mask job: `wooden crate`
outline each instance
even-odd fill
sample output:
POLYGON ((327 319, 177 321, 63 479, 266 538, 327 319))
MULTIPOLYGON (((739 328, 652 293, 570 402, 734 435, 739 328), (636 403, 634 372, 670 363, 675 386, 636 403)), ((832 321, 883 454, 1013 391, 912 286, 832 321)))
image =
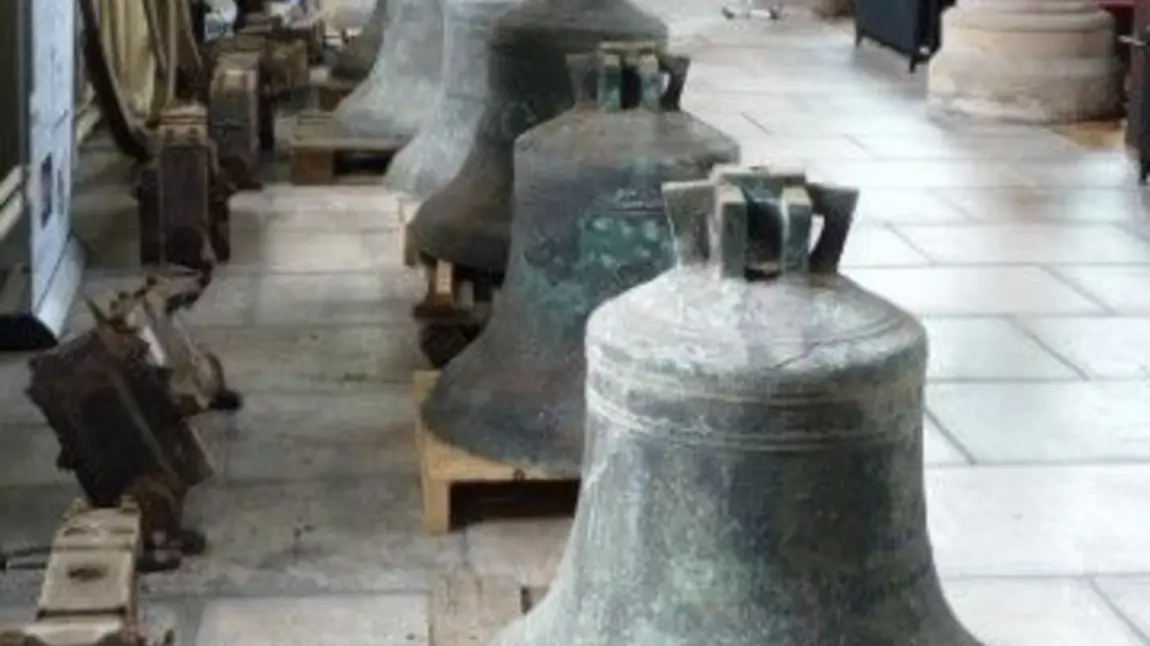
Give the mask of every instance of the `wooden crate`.
POLYGON ((510 579, 495 577, 483 577, 471 574, 455 574, 439 577, 431 591, 429 617, 429 646, 485 646, 505 627, 524 614, 546 594, 546 588, 525 587, 510 579))
MULTIPOLYGON (((439 439, 424 425, 421 415, 416 414, 415 435, 421 481, 423 523, 426 532, 433 535, 447 534, 451 528, 451 490, 454 485, 468 483, 563 482, 572 482, 571 477, 533 470, 526 470, 474 455, 439 439)), ((413 396, 418 410, 436 382, 439 373, 434 371, 416 371, 413 381, 413 396)))
POLYGON ((339 162, 355 157, 374 162, 383 169, 405 142, 398 139, 376 139, 346 133, 330 112, 308 110, 298 115, 295 129, 290 143, 291 151, 291 183, 297 185, 330 185, 335 183, 340 173, 339 162))

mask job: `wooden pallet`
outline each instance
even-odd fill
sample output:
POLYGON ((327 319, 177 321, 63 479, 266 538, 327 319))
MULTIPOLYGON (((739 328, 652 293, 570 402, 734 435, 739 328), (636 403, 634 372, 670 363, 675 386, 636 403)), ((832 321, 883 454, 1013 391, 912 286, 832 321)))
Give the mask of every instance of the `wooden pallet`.
MULTIPOLYGON (((570 477, 534 470, 526 470, 474 455, 439 439, 423 424, 422 416, 416 415, 415 436, 421 481, 423 523, 426 533, 433 535, 442 535, 451 531, 452 505, 451 494, 453 486, 468 483, 570 482, 570 477)), ((416 371, 413 381, 413 396, 418 410, 434 385, 439 373, 434 371, 416 371)))
POLYGON ((496 577, 483 577, 471 574, 455 574, 439 577, 431 591, 428 623, 430 646, 484 646, 497 636, 498 632, 528 611, 544 596, 547 588, 522 586, 513 580, 496 577))
POLYGON ((354 135, 345 131, 330 112, 308 110, 299 114, 290 144, 291 152, 291 183, 297 185, 332 185, 342 173, 341 163, 345 164, 354 159, 369 162, 381 171, 405 142, 397 139, 375 139, 354 135))

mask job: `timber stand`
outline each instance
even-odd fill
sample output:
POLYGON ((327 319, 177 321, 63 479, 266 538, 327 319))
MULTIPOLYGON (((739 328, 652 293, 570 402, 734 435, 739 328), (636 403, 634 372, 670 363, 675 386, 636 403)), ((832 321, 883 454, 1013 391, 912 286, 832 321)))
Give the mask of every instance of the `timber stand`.
POLYGON ((338 177, 353 172, 367 170, 383 173, 394 156, 407 142, 407 138, 374 138, 361 136, 347 130, 327 111, 307 110, 299 114, 290 145, 291 149, 291 183, 298 185, 334 185, 338 177))
MULTIPOLYGON (((415 437, 418 455, 421 487, 423 524, 426 532, 432 535, 448 534, 452 526, 452 487, 464 484, 497 484, 514 485, 522 489, 529 483, 563 483, 576 486, 578 481, 566 476, 531 470, 526 470, 477 456, 438 439, 424 424, 420 414, 415 425, 415 437)), ((417 371, 413 380, 413 395, 418 410, 434 385, 439 373, 430 371, 417 371)))
MULTIPOLYGON (((79 502, 67 513, 53 540, 49 553, 34 621, 23 626, 5 629, 0 626, 0 646, 147 646, 150 642, 141 633, 141 619, 138 607, 138 562, 146 531, 141 522, 139 508, 133 500, 126 499, 109 508, 91 508, 79 502)), ((172 644, 175 636, 168 634, 163 641, 172 644)))
POLYGON ((217 261, 226 262, 231 254, 228 199, 234 190, 218 166, 215 144, 208 136, 207 113, 204 107, 196 104, 187 104, 165 110, 156 134, 155 159, 142 170, 136 189, 140 227, 140 257, 143 264, 175 264, 201 271, 209 271, 217 261))

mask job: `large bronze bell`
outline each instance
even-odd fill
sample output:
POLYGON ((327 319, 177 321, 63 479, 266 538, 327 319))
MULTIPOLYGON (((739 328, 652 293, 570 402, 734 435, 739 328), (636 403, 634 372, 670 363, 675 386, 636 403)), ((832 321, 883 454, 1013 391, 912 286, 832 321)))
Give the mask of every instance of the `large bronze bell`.
POLYGON ((470 150, 474 147, 484 109, 490 96, 487 78, 489 46, 497 20, 524 0, 444 0, 444 41, 442 82, 438 97, 424 126, 416 137, 393 160, 384 179, 385 185, 421 200, 446 186, 460 170, 470 150))
POLYGON ((338 52, 331 68, 331 75, 336 78, 359 82, 366 78, 371 71, 383 42, 383 36, 389 22, 388 0, 376 0, 372 13, 357 36, 338 52))
POLYGON ((335 116, 345 132, 353 136, 408 140, 414 137, 424 122, 438 91, 440 81, 443 13, 442 0, 388 0, 389 23, 384 33, 383 42, 371 71, 367 78, 336 107, 335 116))
POLYGON ((660 53, 653 42, 604 45, 598 54, 571 57, 571 76, 579 99, 571 111, 524 134, 516 143, 514 223, 506 283, 495 302, 491 320, 480 336, 445 367, 423 408, 424 422, 439 437, 484 457, 520 466, 577 475, 582 454, 584 361, 583 344, 585 320, 599 303, 657 275, 671 263, 671 240, 659 190, 664 181, 705 178, 713 164, 737 160, 739 147, 731 138, 680 110, 678 103, 685 81, 688 60, 660 53), (670 77, 663 92, 663 74, 670 77))
POLYGON ((856 193, 753 172, 727 171, 712 182, 671 183, 664 192, 676 237, 677 267, 601 306, 589 320, 587 336, 587 446, 578 511, 558 574, 543 600, 491 642, 491 646, 827 646, 979 646, 953 615, 941 593, 927 533, 922 464, 923 395, 927 352, 925 330, 915 318, 836 273, 856 193), (819 243, 808 257, 812 211, 829 213, 819 243))
POLYGON ((567 81, 566 55, 586 53, 606 40, 666 40, 666 25, 656 18, 639 10, 626 0, 527 0, 500 19, 491 40, 487 76, 489 96, 475 136, 461 169, 444 188, 427 198, 416 212, 409 229, 414 244, 423 254, 499 278, 505 271, 510 240, 514 139, 534 125, 552 119, 572 106, 574 97, 567 81))

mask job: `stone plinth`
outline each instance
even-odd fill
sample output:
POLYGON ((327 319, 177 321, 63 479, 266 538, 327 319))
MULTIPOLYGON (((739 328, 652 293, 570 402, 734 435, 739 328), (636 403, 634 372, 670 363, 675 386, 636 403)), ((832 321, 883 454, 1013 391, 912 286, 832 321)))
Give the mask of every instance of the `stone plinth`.
POLYGON ((1090 0, 962 0, 942 17, 942 47, 930 62, 928 86, 929 106, 933 112, 969 114, 975 116, 1034 123, 1062 123, 1110 117, 1117 113, 1120 83, 1118 63, 1114 55, 1114 29, 1112 17, 1090 0))

